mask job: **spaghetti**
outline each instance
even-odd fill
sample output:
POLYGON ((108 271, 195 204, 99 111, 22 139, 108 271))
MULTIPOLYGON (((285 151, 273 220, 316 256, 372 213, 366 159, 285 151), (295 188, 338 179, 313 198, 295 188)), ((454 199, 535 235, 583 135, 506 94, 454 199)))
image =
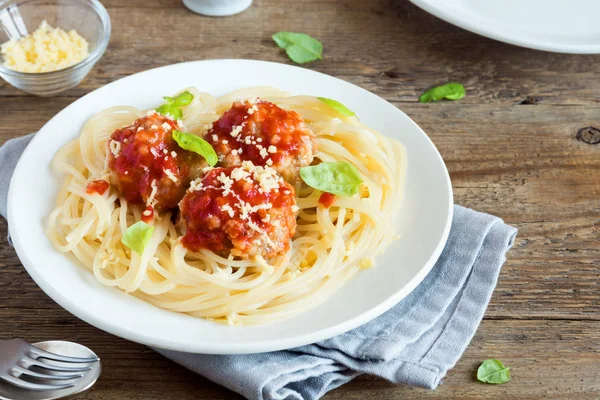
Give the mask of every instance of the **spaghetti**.
POLYGON ((262 87, 239 90, 217 98, 193 88, 186 89, 193 94, 193 101, 182 109, 182 120, 187 132, 203 137, 216 121, 237 101, 259 98, 298 113, 316 137, 313 165, 326 162, 345 161, 355 166, 364 180, 355 196, 332 196, 298 181, 294 182, 296 225, 288 250, 267 259, 260 257, 236 257, 202 248, 192 251, 182 244, 184 233, 175 216, 179 211, 174 209, 157 210, 152 220, 153 234, 141 253, 133 251, 122 243, 123 233, 132 225, 148 216, 145 207, 130 203, 113 185, 107 190, 87 190, 94 181, 111 181, 108 166, 110 147, 108 143, 112 133, 145 116, 147 112, 126 106, 112 107, 97 114, 86 123, 79 137, 59 150, 53 161, 52 168, 65 177, 59 193, 56 207, 49 216, 47 235, 59 251, 73 254, 102 284, 119 288, 161 308, 231 324, 259 324, 288 317, 318 305, 361 269, 371 267, 374 259, 395 237, 393 226, 400 196, 404 157, 402 145, 365 126, 355 117, 344 116, 327 104, 312 96, 290 96, 280 90, 262 87))

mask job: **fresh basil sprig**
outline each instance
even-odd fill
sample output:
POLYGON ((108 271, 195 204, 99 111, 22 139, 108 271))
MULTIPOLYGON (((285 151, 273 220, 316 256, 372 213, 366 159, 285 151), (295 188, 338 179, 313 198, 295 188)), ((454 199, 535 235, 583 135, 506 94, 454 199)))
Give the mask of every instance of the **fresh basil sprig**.
POLYGON ((301 64, 317 60, 318 59, 322 59, 323 46, 320 41, 304 33, 286 32, 282 31, 273 35, 272 38, 280 48, 285 49, 286 53, 291 60, 297 63, 301 64))
POLYGON ((494 359, 486 359, 481 365, 478 369, 477 374, 477 379, 482 382, 493 384, 500 384, 505 383, 510 381, 510 369, 504 366, 500 360, 494 359))
POLYGON ((195 135, 177 130, 172 130, 172 138, 177 142, 180 147, 186 150, 194 152, 204 157, 210 166, 214 166, 218 161, 218 157, 213 147, 205 140, 195 135))
POLYGON ((323 97, 317 97, 317 99, 323 102, 328 105, 334 109, 340 114, 344 116, 350 117, 355 115, 355 113, 349 109, 343 104, 335 100, 323 97))
POLYGON ((177 120, 182 118, 183 114, 180 107, 188 105, 193 101, 194 96, 189 91, 185 91, 174 97, 167 96, 163 97, 166 103, 155 109, 157 112, 164 115, 170 115, 173 119, 177 120))
POLYGON ((317 165, 304 167, 300 169, 300 174, 302 178, 307 185, 322 191, 342 196, 352 196, 358 193, 359 188, 363 181, 360 172, 355 166, 348 162, 341 161, 335 162, 324 162, 317 165))
POLYGON ((142 253, 146 245, 151 238, 155 227, 149 225, 142 221, 139 221, 127 228, 122 237, 121 242, 132 250, 142 255, 142 253))
POLYGON ((427 102, 438 101, 443 99, 452 100, 457 100, 461 99, 466 95, 466 91, 463 85, 459 83, 448 83, 443 85, 434 87, 430 89, 425 92, 420 96, 419 101, 423 103, 427 102))

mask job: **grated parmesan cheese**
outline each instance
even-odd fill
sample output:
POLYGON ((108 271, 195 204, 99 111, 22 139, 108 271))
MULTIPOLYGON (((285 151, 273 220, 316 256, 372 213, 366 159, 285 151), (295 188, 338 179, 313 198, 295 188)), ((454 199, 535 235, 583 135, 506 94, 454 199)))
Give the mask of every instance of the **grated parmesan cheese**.
POLYGON ((231 174, 231 178, 237 181, 247 178, 249 175, 250 177, 250 173, 242 168, 237 168, 233 169, 231 174))
POLYGON ((223 173, 221 173, 217 178, 217 180, 223 184, 223 195, 226 196, 230 193, 232 185, 234 181, 223 173))
POLYGON ((146 205, 152 207, 154 207, 158 201, 155 198, 156 195, 158 190, 156 183, 156 182, 155 178, 151 183, 152 190, 150 195, 146 202, 146 205))
POLYGON ((233 218, 235 214, 234 215, 234 211, 230 205, 226 204, 221 207, 221 210, 228 213, 231 218, 233 218))
POLYGON ((120 142, 115 140, 111 140, 109 144, 109 147, 111 152, 116 159, 119 155, 121 150, 121 144, 120 142))
POLYGON ((174 182, 176 183, 178 180, 177 178, 170 169, 164 169, 164 172, 167 176, 170 179, 174 182))
POLYGON ((88 56, 88 42, 74 30, 67 32, 59 28, 53 28, 44 20, 39 27, 31 34, 17 40, 12 39, 0 45, 0 51, 4 58, 4 66, 16 71, 30 73, 50 72, 64 69, 80 62, 88 56))
POLYGON ((241 125, 237 125, 239 126, 235 126, 232 130, 231 133, 230 133, 232 137, 237 137, 241 132, 243 128, 243 126, 241 125))
POLYGON ((203 188, 202 179, 200 178, 198 178, 196 179, 190 183, 189 191, 191 192, 200 190, 203 188))

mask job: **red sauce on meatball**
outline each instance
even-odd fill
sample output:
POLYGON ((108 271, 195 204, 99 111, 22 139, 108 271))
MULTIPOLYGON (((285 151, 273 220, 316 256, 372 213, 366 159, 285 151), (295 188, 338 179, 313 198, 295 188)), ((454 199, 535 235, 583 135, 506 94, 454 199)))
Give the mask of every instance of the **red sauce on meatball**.
POLYGON ((86 188, 86 192, 90 194, 97 193, 100 195, 102 195, 108 190, 110 185, 107 181, 103 180, 96 180, 89 182, 86 188))
POLYGON ((200 169, 206 165, 202 158, 194 153, 186 151, 179 147, 172 137, 172 129, 181 129, 176 122, 164 116, 155 113, 136 120, 132 125, 116 130, 111 136, 109 143, 108 165, 113 174, 112 178, 121 193, 130 204, 141 204, 154 199, 151 205, 158 210, 174 208, 183 197, 191 179, 200 176, 200 169))
POLYGON ((145 210, 142 213, 141 220, 146 223, 148 224, 149 223, 153 220, 154 214, 154 208, 151 206, 147 206, 145 210))
POLYGON ((318 202, 326 208, 330 207, 335 203, 336 197, 334 194, 327 192, 323 192, 319 198, 318 202))
POLYGON ((312 162, 316 144, 316 138, 313 132, 307 128, 301 116, 297 112, 285 110, 270 102, 258 100, 253 103, 247 101, 243 103, 237 102, 214 123, 212 129, 206 133, 205 138, 215 149, 218 154, 222 155, 222 166, 240 165, 242 161, 250 161, 255 165, 270 166, 279 172, 287 182, 295 183, 299 178, 299 168, 308 165, 312 162))
POLYGON ((267 190, 256 179, 257 175, 247 168, 237 167, 211 169, 196 187, 194 183, 180 204, 181 222, 186 226, 186 233, 182 240, 184 246, 193 251, 207 249, 223 256, 232 255, 244 259, 253 258, 259 255, 267 259, 288 251, 290 240, 295 231, 296 225, 295 191, 293 187, 287 183, 273 171, 271 189, 267 190))

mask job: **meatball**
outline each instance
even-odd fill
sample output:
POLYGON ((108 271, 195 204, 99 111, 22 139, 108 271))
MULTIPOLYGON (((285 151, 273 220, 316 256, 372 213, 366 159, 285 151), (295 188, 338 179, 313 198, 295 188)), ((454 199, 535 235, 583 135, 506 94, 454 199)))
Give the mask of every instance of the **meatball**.
POLYGON ((189 191, 180 203, 180 223, 186 231, 181 243, 187 248, 193 251, 208 249, 224 257, 231 255, 243 259, 254 259, 261 256, 266 260, 288 251, 296 228, 296 214, 298 210, 295 201, 295 189, 278 175, 273 168, 256 166, 246 160, 241 167, 215 168, 209 171, 203 178, 192 182, 189 191))
POLYGON ((177 122, 159 114, 150 112, 147 116, 138 119, 131 125, 114 131, 108 143, 109 148, 108 157, 108 166, 111 172, 111 182, 118 187, 119 191, 130 204, 144 204, 151 209, 147 210, 148 215, 154 210, 164 210, 176 207, 185 194, 190 182, 201 175, 201 170, 208 165, 201 156, 184 150, 172 139, 172 130, 181 128, 177 122))
POLYGON ((294 184, 299 180, 299 169, 312 163, 316 142, 315 134, 307 127, 300 115, 293 111, 287 111, 268 101, 254 100, 256 101, 237 102, 214 123, 212 128, 206 133, 205 138, 221 156, 221 165, 227 167, 239 164, 243 161, 251 161, 254 165, 271 166, 288 182, 294 184))

